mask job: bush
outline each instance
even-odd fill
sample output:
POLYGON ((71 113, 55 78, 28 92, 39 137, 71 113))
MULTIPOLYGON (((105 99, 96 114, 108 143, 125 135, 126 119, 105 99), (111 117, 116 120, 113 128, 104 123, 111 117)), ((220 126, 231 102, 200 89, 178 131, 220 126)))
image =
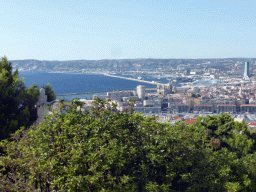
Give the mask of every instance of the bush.
POLYGON ((254 143, 244 124, 234 122, 230 116, 223 114, 219 117, 211 116, 200 118, 192 126, 180 122, 173 126, 166 123, 158 123, 154 117, 143 118, 140 114, 134 113, 132 109, 120 114, 115 108, 107 109, 104 102, 99 100, 95 101, 95 107, 89 111, 83 112, 78 108, 83 104, 73 99, 67 113, 62 113, 63 105, 50 116, 46 116, 42 123, 37 128, 33 127, 26 131, 20 130, 13 135, 13 141, 3 141, 1 145, 5 150, 5 154, 0 157, 2 167, 0 183, 0 190, 25 191, 218 191, 255 191, 255 154, 253 149, 254 143))

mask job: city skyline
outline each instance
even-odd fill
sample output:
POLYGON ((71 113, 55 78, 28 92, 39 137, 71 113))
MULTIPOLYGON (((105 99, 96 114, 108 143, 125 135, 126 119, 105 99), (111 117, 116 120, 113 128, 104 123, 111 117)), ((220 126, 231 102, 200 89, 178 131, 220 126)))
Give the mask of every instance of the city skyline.
POLYGON ((181 2, 176 0, 166 1, 144 0, 139 1, 131 0, 90 1, 86 2, 77 0, 71 2, 66 0, 62 1, 11 1, 3 0, 0 4, 1 21, 0 32, 2 42, 0 46, 0 57, 5 55, 11 60, 35 59, 40 60, 89 60, 112 59, 157 58, 168 59, 172 58, 183 59, 188 58, 192 59, 203 58, 255 58, 256 52, 255 47, 256 21, 255 10, 256 6, 254 2, 233 0, 232 1, 222 0, 193 1, 185 0, 181 2))

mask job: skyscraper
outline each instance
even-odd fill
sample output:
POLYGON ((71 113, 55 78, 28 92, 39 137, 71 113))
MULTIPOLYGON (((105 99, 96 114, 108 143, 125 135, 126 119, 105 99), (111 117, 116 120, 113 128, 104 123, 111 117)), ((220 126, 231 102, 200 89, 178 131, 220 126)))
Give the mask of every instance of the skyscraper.
POLYGON ((245 62, 244 74, 244 78, 247 79, 249 78, 249 62, 245 62))
POLYGON ((145 86, 141 85, 138 85, 137 88, 137 92, 139 99, 144 99, 145 97, 145 86))

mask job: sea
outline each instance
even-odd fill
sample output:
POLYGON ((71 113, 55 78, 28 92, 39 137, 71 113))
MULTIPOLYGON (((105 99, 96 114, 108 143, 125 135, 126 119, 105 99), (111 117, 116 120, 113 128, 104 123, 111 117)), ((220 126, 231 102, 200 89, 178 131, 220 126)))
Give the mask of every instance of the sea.
MULTIPOLYGON (((57 96, 56 100, 61 99, 70 100, 76 97, 82 99, 92 99, 93 95, 107 95, 106 91, 126 90, 131 89, 136 90, 137 85, 143 85, 147 88, 152 88, 156 87, 156 85, 145 83, 129 80, 119 78, 111 77, 99 74, 90 74, 68 73, 55 73, 43 71, 19 71, 19 78, 24 78, 25 83, 26 87, 36 84, 40 87, 49 83, 51 84, 57 96), (82 94, 88 92, 97 92, 99 93, 87 94, 82 94)), ((158 80, 158 82, 164 83, 168 82, 166 80, 160 81, 162 80, 152 78, 148 78, 147 81, 154 81, 158 80)))

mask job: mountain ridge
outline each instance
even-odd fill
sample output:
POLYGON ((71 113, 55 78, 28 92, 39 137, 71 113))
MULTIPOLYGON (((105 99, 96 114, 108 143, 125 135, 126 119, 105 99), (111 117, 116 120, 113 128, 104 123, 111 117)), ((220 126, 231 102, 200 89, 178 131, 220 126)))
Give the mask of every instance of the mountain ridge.
POLYGON ((14 68, 22 69, 27 70, 52 71, 81 71, 84 69, 94 70, 117 71, 135 70, 148 69, 160 68, 162 69, 175 68, 180 64, 189 66, 193 67, 193 65, 198 64, 206 64, 215 65, 221 67, 224 63, 225 65, 234 64, 237 62, 243 62, 248 61, 254 64, 256 62, 256 58, 223 58, 201 59, 156 59, 148 58, 146 59, 114 59, 92 60, 69 60, 65 61, 51 60, 38 60, 34 59, 18 60, 10 60, 14 68))

